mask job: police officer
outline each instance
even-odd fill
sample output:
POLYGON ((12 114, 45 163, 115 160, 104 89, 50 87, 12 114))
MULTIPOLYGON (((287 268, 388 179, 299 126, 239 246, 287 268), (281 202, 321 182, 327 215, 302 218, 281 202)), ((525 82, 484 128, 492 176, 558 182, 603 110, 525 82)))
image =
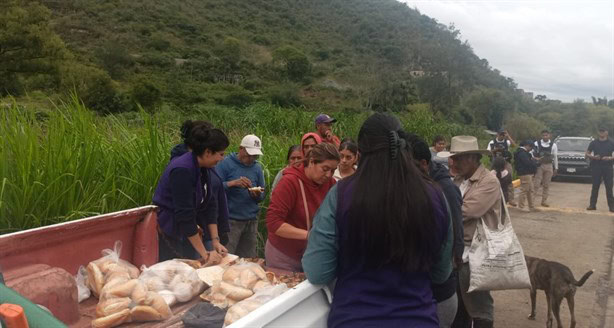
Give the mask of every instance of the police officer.
POLYGON ((547 201, 549 193, 549 188, 552 177, 556 176, 558 168, 557 151, 557 146, 551 139, 551 133, 547 130, 543 130, 541 133, 541 140, 535 141, 533 148, 533 154, 540 164, 537 169, 534 179, 534 193, 537 195, 540 186, 543 187, 542 192, 542 197, 541 206, 545 207, 549 207, 547 201))
MULTIPOLYGON (((494 157, 502 157, 506 160, 505 168, 509 173, 513 172, 512 164, 512 159, 513 157, 510 148, 515 145, 514 141, 507 131, 502 129, 503 130, 499 130, 495 138, 488 143, 487 150, 491 151, 492 155, 492 161, 494 164, 494 157)), ((508 190, 508 204, 512 206, 516 206, 517 205, 514 200, 514 188, 512 184, 510 184, 508 190)))

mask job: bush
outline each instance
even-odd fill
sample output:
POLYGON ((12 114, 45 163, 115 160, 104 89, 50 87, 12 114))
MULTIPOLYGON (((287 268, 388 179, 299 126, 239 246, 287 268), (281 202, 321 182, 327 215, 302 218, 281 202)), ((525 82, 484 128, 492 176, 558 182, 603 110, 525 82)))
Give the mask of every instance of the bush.
POLYGON ((512 136, 519 142, 523 140, 532 139, 537 139, 543 129, 547 128, 544 123, 540 121, 533 117, 523 113, 514 113, 513 116, 506 120, 505 127, 512 136))
POLYGON ((279 86, 274 88, 269 91, 269 97, 271 104, 276 105, 282 107, 297 107, 303 105, 298 93, 298 88, 291 86, 279 86))
POLYGON ((117 89, 117 88, 107 73, 92 75, 90 80, 86 82, 82 98, 85 105, 91 109, 104 114, 124 112, 129 109, 122 94, 117 89))
POLYGON ((306 78, 311 73, 311 64, 306 55, 297 49, 291 46, 284 46, 277 49, 273 52, 273 61, 280 63, 284 66, 287 77, 294 81, 300 81, 306 78))
POLYGON ((159 88, 155 85, 147 80, 141 79, 134 84, 131 94, 133 101, 139 104, 144 108, 150 110, 160 103, 161 99, 161 92, 159 88))

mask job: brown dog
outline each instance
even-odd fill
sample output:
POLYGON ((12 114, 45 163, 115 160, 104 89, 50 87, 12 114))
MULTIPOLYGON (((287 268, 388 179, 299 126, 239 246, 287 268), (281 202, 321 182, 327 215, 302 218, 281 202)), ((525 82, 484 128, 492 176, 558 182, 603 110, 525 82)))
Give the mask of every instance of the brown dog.
POLYGON ((574 299, 576 288, 582 286, 594 271, 592 270, 584 274, 580 280, 576 281, 570 269, 566 266, 560 263, 545 260, 528 256, 525 256, 532 286, 530 294, 531 298, 531 313, 528 319, 535 320, 536 297, 537 289, 544 290, 545 292, 548 304, 548 311, 547 328, 551 328, 553 322, 552 315, 553 311, 557 322, 557 327, 562 328, 560 317, 560 306, 563 299, 566 297, 571 316, 571 328, 575 327, 576 323, 574 311, 574 299))

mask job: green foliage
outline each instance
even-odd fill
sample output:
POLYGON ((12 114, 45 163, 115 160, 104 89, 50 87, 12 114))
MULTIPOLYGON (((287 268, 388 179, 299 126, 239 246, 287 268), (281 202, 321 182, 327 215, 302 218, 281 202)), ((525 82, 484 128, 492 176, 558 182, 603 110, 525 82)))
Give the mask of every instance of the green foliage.
POLYGON ((115 84, 106 73, 93 74, 83 87, 83 103, 91 109, 104 114, 117 113, 127 110, 128 108, 122 95, 118 90, 115 84))
POLYGON ((541 121, 535 118, 523 113, 517 113, 509 118, 505 123, 505 128, 513 137, 518 143, 523 140, 536 139, 541 135, 541 131, 547 128, 545 124, 541 121))
POLYGON ((282 107, 297 107, 303 105, 303 104, 298 94, 298 87, 288 84, 274 87, 269 90, 269 96, 271 104, 276 105, 282 107))
POLYGON ((499 130, 503 125, 503 123, 506 113, 512 112, 514 108, 514 104, 509 95, 502 91, 497 89, 481 88, 469 94, 467 98, 464 99, 464 106, 470 109, 477 124, 485 126, 492 130, 499 130))
POLYGON ((239 62, 241 58, 241 48, 239 40, 235 38, 231 37, 227 37, 222 44, 220 51, 220 56, 224 64, 227 71, 231 71, 239 69, 239 62))
POLYGON ((35 1, 17 0, 5 0, 0 6, 0 96, 9 92, 16 93, 21 91, 20 87, 12 85, 22 76, 37 74, 56 74, 58 64, 67 54, 64 44, 58 35, 52 30, 50 25, 51 13, 47 8, 35 1))
POLYGON ((133 100, 144 108, 151 109, 160 104, 161 100, 161 92, 159 88, 151 82, 145 79, 141 79, 137 81, 132 90, 131 95, 133 100))
POLYGON ((273 53, 273 60, 284 67, 284 72, 290 80, 297 81, 301 81, 308 77, 308 76, 311 71, 311 64, 306 55, 294 47, 286 45, 276 49, 273 53))

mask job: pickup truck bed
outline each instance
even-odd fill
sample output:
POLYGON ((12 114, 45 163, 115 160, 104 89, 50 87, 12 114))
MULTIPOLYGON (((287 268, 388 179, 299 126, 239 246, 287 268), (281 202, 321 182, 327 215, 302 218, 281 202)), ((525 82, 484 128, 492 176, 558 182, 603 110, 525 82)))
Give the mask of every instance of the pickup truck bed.
MULTIPOLYGON (((158 262, 157 218, 155 205, 137 208, 29 230, 4 235, 0 235, 0 267, 6 278, 29 266, 44 265, 65 270, 74 276, 79 267, 99 258, 103 249, 112 249, 115 241, 121 240, 123 244, 121 258, 135 264, 138 268, 142 265, 150 266, 158 262)), ((325 327, 331 298, 327 287, 313 285, 306 281, 281 295, 229 326, 229 328, 252 327, 325 327)), ((121 325, 120 327, 169 327, 176 328, 183 327, 181 320, 184 313, 200 301, 198 297, 189 302, 176 305, 172 308, 174 316, 163 322, 134 323, 121 325)), ((91 297, 78 305, 79 315, 65 316, 77 319, 63 322, 69 327, 74 328, 91 327, 91 322, 95 317, 96 298, 91 297)), ((35 302, 46 307, 58 318, 62 319, 62 303, 52 297, 44 297, 41 301, 35 302)), ((31 300, 31 295, 21 294, 31 300)), ((6 285, 10 287, 9 280, 6 285)))

